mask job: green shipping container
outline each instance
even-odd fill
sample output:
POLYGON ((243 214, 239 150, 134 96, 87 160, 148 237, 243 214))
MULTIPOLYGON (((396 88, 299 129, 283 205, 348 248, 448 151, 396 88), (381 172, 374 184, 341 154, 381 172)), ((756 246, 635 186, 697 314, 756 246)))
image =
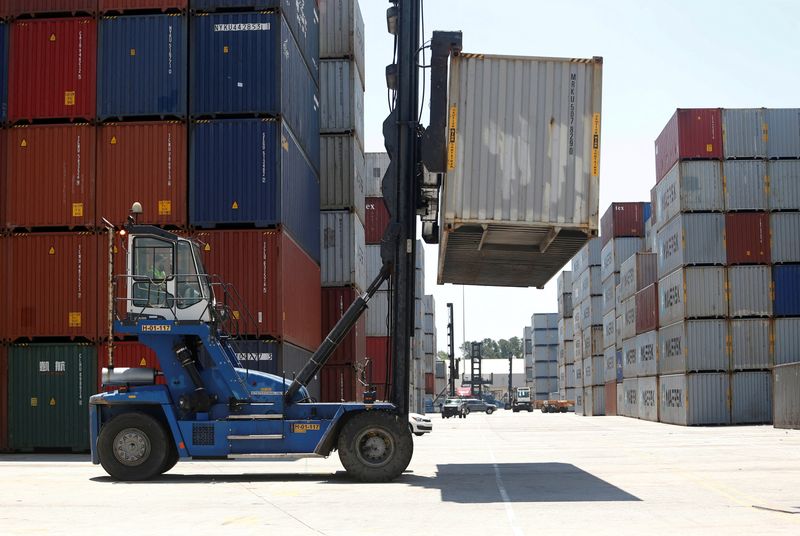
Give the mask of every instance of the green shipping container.
POLYGON ((89 449, 88 408, 88 398, 97 391, 97 353, 95 347, 87 344, 26 344, 10 346, 8 354, 8 415, 9 419, 8 442, 12 450, 30 451, 36 449, 70 449, 74 451, 85 451, 89 449))

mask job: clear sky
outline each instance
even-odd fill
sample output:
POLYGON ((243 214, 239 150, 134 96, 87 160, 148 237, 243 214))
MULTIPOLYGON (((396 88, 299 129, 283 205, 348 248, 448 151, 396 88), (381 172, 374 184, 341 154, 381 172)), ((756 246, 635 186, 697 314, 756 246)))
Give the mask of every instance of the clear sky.
MULTIPOLYGON (((433 30, 462 30, 465 51, 478 53, 568 57, 604 57, 600 214, 613 201, 649 200, 649 192, 655 181, 653 142, 676 107, 800 107, 800 0, 765 0, 749 2, 730 0, 424 0, 425 40, 433 30)), ((555 277, 543 290, 436 285, 437 246, 426 246, 426 293, 436 296, 439 349, 446 350, 446 301, 455 303, 456 345, 462 340, 462 320, 466 327, 466 340, 518 337, 534 312, 556 312, 555 277)), ((391 63, 392 39, 386 31, 385 11, 389 4, 383 0, 361 0, 366 36, 365 151, 384 151, 381 124, 388 112, 384 75, 385 64, 391 63)))

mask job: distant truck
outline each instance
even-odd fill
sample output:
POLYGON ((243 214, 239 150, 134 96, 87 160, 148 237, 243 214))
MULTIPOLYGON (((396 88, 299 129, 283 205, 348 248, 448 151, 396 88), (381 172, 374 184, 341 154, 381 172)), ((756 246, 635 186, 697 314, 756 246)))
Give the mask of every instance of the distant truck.
POLYGON ((522 410, 526 410, 529 412, 533 412, 533 406, 530 388, 526 387, 517 387, 515 390, 512 402, 512 408, 513 412, 518 412, 522 410))

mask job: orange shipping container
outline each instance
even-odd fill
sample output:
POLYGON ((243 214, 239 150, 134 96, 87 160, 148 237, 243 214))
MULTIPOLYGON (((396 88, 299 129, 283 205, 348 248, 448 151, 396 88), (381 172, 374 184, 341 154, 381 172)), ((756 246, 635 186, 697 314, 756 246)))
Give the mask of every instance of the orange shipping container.
POLYGON ((137 201, 142 204, 144 211, 138 223, 182 227, 187 225, 187 171, 186 167, 187 157, 186 125, 178 122, 150 122, 146 123, 123 123, 101 125, 98 134, 97 205, 97 225, 104 217, 116 225, 123 225, 133 202, 137 201))
POLYGON ((7 228, 61 227, 72 228, 93 226, 95 221, 95 128, 86 124, 72 125, 45 125, 14 127, 6 133, 7 166, 6 171, 5 222, 7 228))

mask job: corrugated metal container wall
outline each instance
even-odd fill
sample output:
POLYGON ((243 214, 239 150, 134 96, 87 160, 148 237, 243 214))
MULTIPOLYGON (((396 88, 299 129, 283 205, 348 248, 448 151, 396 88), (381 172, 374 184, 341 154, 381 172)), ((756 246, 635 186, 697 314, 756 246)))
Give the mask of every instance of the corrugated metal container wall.
POLYGON ((612 346, 605 349, 603 357, 604 362, 603 371, 603 378, 605 382, 616 382, 616 349, 612 346))
POLYGON ((758 108, 751 109, 723 109, 722 114, 722 125, 724 152, 725 158, 765 158, 767 153, 766 146, 768 131, 764 109, 758 108))
POLYGON ((800 384, 800 363, 777 366, 773 369, 774 380, 774 426, 777 428, 800 429, 800 384))
POLYGON ((623 341, 622 349, 623 363, 623 378, 629 378, 636 377, 638 370, 637 362, 638 358, 636 339, 635 337, 623 341))
POLYGON ((105 17, 100 20, 98 56, 98 80, 97 115, 99 119, 141 116, 158 116, 185 117, 187 110, 187 17, 180 15, 143 15, 141 16, 105 17))
POLYGON ((771 424, 773 419, 772 412, 772 373, 768 371, 760 372, 737 372, 731 375, 731 391, 730 395, 731 403, 731 424, 771 424))
POLYGON ((724 265, 726 260, 725 241, 725 217, 721 214, 694 214, 681 214, 675 217, 657 232, 658 277, 662 278, 682 266, 699 264, 706 265, 724 265))
POLYGON ((800 242, 797 238, 800 234, 800 213, 792 212, 794 213, 774 213, 770 215, 769 226, 771 233, 771 262, 778 264, 781 263, 795 263, 800 262, 800 242))
POLYGON ((8 451, 8 389, 9 385, 8 378, 8 369, 7 348, 4 346, 0 346, 0 452, 8 451))
POLYGON ((790 109, 765 109, 766 121, 769 129, 767 143, 767 154, 768 158, 800 158, 800 109, 796 108, 790 109))
POLYGON ((627 378, 623 381, 622 386, 624 394, 623 416, 638 418, 638 378, 627 378))
POLYGON ((588 404, 588 400, 591 400, 590 411, 585 413, 585 415, 596 416, 602 416, 606 415, 605 387, 603 384, 589 388, 589 394, 584 393, 587 398, 587 406, 588 404))
POLYGON ((443 194, 439 272, 439 282, 542 287, 598 230, 598 217, 602 59, 532 58, 462 54, 451 61, 449 126, 456 136, 449 146, 448 169, 443 194), (518 99, 522 87, 539 88, 536 99, 518 99), (512 254, 506 250, 509 245, 516 246, 512 254))
POLYGON ((574 363, 575 359, 575 340, 571 341, 565 341, 563 346, 559 346, 559 357, 563 362, 565 364, 570 364, 574 363))
MULTIPOLYGON (((8 292, 8 281, 10 249, 10 239, 6 236, 0 234, 0 292, 8 292)), ((0 346, 7 341, 9 336, 8 331, 8 299, 1 307, 0 305, 0 346)), ((0 179, 0 187, 2 187, 2 183, 0 179)), ((0 207, 2 207, 2 203, 0 200, 0 207)), ((1 179, 2 173, 0 174, 1 179)))
POLYGON ((605 382, 604 378, 605 374, 605 357, 602 355, 593 355, 591 359, 592 365, 592 384, 595 386, 602 386, 605 382))
POLYGON ((602 296, 592 296, 591 298, 585 299, 581 305, 581 321, 582 329, 586 329, 591 326, 602 326, 603 320, 602 310, 603 308, 602 296))
POLYGON ((317 87, 283 18, 278 13, 223 13, 192 17, 192 24, 190 53, 191 91, 191 115, 195 117, 209 117, 224 114, 261 114, 280 115, 287 122, 316 170, 319 162, 319 99, 317 87))
POLYGON ((601 266, 602 262, 602 244, 600 238, 595 238, 585 244, 572 259, 571 263, 572 273, 572 282, 576 281, 579 276, 590 266, 601 266))
MULTIPOLYGON (((322 288, 322 330, 321 337, 325 337, 341 318, 359 294, 352 288, 322 288)), ((335 351, 328 362, 333 365, 354 364, 363 362, 366 352, 366 321, 363 314, 354 327, 349 331, 335 351)))
POLYGON ((351 209, 355 211, 361 221, 365 221, 365 165, 363 152, 357 141, 351 134, 340 136, 321 136, 320 191, 320 208, 326 210, 335 209, 351 209))
POLYGON ((772 270, 770 266, 733 266, 728 268, 728 286, 729 316, 734 317, 766 317, 772 315, 772 270))
MULTIPOLYGON (((4 21, 0 21, 0 66, 3 66, 0 69, 0 122, 4 123, 6 119, 8 110, 8 66, 9 44, 9 25, 4 21)), ((0 12, 0 18, 6 15, 0 12)), ((1 12, 3 7, 0 7, 1 12)))
POLYGON ((96 347, 84 344, 35 344, 12 346, 9 351, 8 361, 9 371, 9 445, 11 449, 28 451, 39 448, 68 448, 74 451, 86 451, 89 447, 88 399, 97 389, 97 362, 96 347))
POLYGON ((367 337, 384 337, 390 334, 388 326, 389 318, 389 291, 378 291, 369 302, 368 309, 365 314, 366 318, 366 333, 367 337))
POLYGON ((613 202, 603 215, 600 222, 600 239, 604 246, 611 238, 626 237, 643 237, 645 219, 644 209, 645 203, 641 202, 613 202))
POLYGON ((189 0, 98 0, 98 11, 101 13, 126 13, 137 10, 158 10, 162 11, 175 10, 185 10, 188 6, 189 0))
POLYGON ((380 244, 382 238, 386 229, 391 221, 391 217, 382 197, 369 197, 365 199, 365 240, 367 244, 380 244))
POLYGON ((773 267, 773 277, 774 293, 773 312, 775 316, 800 316, 800 265, 777 265, 773 267))
POLYGON ((679 269, 659 281, 658 285, 659 301, 659 326, 663 327, 686 318, 719 318, 727 316, 728 311, 726 295, 726 271, 724 267, 688 267, 679 269))
MULTIPOLYGON (((624 322, 622 314, 616 317, 616 340, 615 345, 618 350, 622 348, 623 340, 622 334, 622 330, 624 322)), ((618 306, 617 312, 622 311, 621 306, 618 306)))
MULTIPOLYGON (((366 356, 369 361, 367 369, 366 380, 378 390, 379 399, 386 399, 387 393, 387 389, 391 382, 391 361, 390 357, 391 349, 391 337, 366 337, 366 356)), ((437 361, 437 373, 439 369, 437 361)))
POLYGON ((6 296, 10 296, 7 336, 11 339, 41 337, 62 337, 94 339, 99 335, 98 314, 105 300, 99 294, 98 275, 98 236, 86 233, 42 233, 37 234, 14 235, 9 239, 8 254, 9 265, 6 296))
POLYGON ((314 349, 319 345, 321 338, 321 312, 320 268, 285 232, 251 230, 198 232, 195 236, 203 245, 203 262, 208 273, 218 275, 222 281, 232 284, 241 297, 242 305, 247 308, 257 324, 259 336, 271 336, 283 341, 287 341, 307 349, 314 349))
POLYGON ((658 332, 654 330, 637 335, 636 339, 637 357, 637 376, 641 377, 648 376, 655 376, 658 371, 657 365, 658 361, 658 353, 659 345, 658 332))
POLYGON ((435 384, 434 377, 432 373, 425 373, 425 394, 434 394, 435 384))
POLYGON ((774 364, 778 365, 796 362, 800 362, 800 318, 776 318, 773 322, 774 352, 774 364))
MULTIPOLYGON (((368 285, 375 280, 382 266, 382 260, 380 251, 381 247, 378 245, 365 245, 366 257, 366 280, 368 285)), ((388 280, 379 287, 379 290, 388 290, 388 280)))
POLYGON ((624 377, 624 364, 623 353, 621 349, 617 349, 616 354, 616 380, 618 383, 623 381, 624 377))
POLYGON ((383 177, 390 163, 390 160, 387 153, 370 153, 368 152, 364 154, 365 160, 365 197, 382 197, 382 183, 383 177))
POLYGON ((573 286, 573 299, 578 302, 584 302, 587 298, 595 296, 602 296, 601 271, 600 267, 591 267, 586 270, 578 277, 577 284, 573 286))
POLYGON ((729 387, 729 375, 725 373, 705 373, 703 374, 684 374, 660 376, 659 380, 660 396, 660 422, 684 425, 703 425, 730 424, 730 409, 728 401, 729 387))
POLYGON ((620 301, 635 295, 635 293, 656 282, 657 282, 657 254, 651 253, 637 252, 622 263, 620 273, 620 301))
MULTIPOLYGON (((723 158, 722 126, 721 109, 678 109, 661 132, 655 142, 656 177, 657 181, 661 180, 679 159, 719 159, 723 158)), ((659 222, 662 216, 658 214, 659 222)))
POLYGON ((320 402, 331 402, 354 401, 358 400, 363 392, 363 387, 361 387, 356 377, 356 371, 352 365, 325 365, 320 372, 320 381, 321 389, 320 402))
POLYGON ((119 226, 125 223, 133 201, 141 202, 144 212, 138 218, 139 223, 185 227, 188 221, 186 204, 187 192, 187 133, 185 124, 177 122, 133 123, 105 124, 98 127, 97 160, 97 210, 96 225, 102 226, 102 217, 119 226))
POLYGON ((55 227, 93 227, 95 219, 95 130, 92 126, 82 124, 78 125, 44 125, 16 127, 8 130, 6 140, 7 162, 7 188, 4 202, 6 206, 6 226, 10 228, 55 227))
POLYGON ((616 320, 615 311, 612 310, 604 315, 603 320, 603 346, 607 349, 609 348, 614 349, 616 341, 616 320))
POLYGON ((570 319, 566 319, 560 318, 558 322, 558 341, 560 342, 574 340, 574 324, 570 319))
POLYGON ((655 200, 654 211, 656 215, 654 230, 657 231, 680 212, 688 212, 703 211, 720 212, 724 210, 724 186, 722 176, 722 164, 717 161, 685 161, 675 165, 669 172, 652 190, 655 200))
POLYGON ((728 264, 770 264, 770 215, 766 213, 727 213, 725 217, 726 254, 728 264))
POLYGON ((7 0, 8 12, 13 16, 51 13, 54 14, 94 14, 97 9, 97 0, 7 0))
POLYGON ((357 66, 361 79, 365 81, 365 31, 363 17, 357 0, 319 0, 320 30, 320 58, 352 58, 357 66))
POLYGON ((634 254, 644 248, 644 240, 641 238, 613 238, 602 248, 602 269, 601 276, 604 281, 615 273, 620 272, 622 264, 634 254))
POLYGON ((88 18, 66 18, 68 19, 24 20, 15 22, 11 29, 9 72, 9 104, 8 117, 10 121, 50 118, 93 119, 96 111, 96 47, 97 29, 95 20, 88 18))
POLYGON ((367 285, 366 264, 363 225, 355 214, 345 211, 320 212, 321 224, 320 232, 321 250, 321 270, 323 286, 343 286, 354 285, 359 290, 364 291, 367 285))
POLYGON ((606 314, 610 312, 613 313, 616 306, 616 290, 619 285, 619 274, 615 274, 614 277, 610 277, 604 281, 602 285, 603 307, 603 313, 606 314))
POLYGON ((725 209, 729 211, 746 210, 769 210, 769 184, 767 174, 767 161, 747 161, 725 160, 723 164, 723 172, 725 187, 725 209))
POLYGON ((644 333, 658 328, 659 323, 658 312, 659 308, 658 303, 658 285, 655 283, 636 293, 635 298, 635 328, 637 334, 644 333))
POLYGON ((584 415, 584 401, 583 390, 582 386, 576 386, 575 391, 575 400, 574 413, 577 415, 584 415))
POLYGON ((796 210, 800 205, 800 161, 796 160, 784 160, 780 161, 767 161, 767 172, 769 184, 769 210, 796 210))
POLYGON ((700 371, 729 371, 728 342, 729 325, 725 320, 689 320, 662 327, 658 332, 658 374, 673 374, 700 371))
POLYGON ((642 377, 638 378, 637 386, 638 390, 637 404, 638 408, 638 418, 649 421, 658 422, 658 401, 659 397, 658 388, 658 382, 656 377, 652 376, 650 377, 642 377))
POLYGON ((637 317, 636 298, 633 297, 623 301, 622 318, 623 318, 622 331, 622 338, 627 339, 635 337, 636 333, 637 317))
POLYGON ((255 119, 198 122, 192 126, 190 165, 190 224, 201 227, 212 227, 218 224, 247 224, 259 226, 283 225, 315 261, 319 260, 320 247, 319 232, 319 182, 312 166, 300 149, 293 135, 284 122, 255 119))
POLYGON ((730 338, 731 370, 768 369, 772 364, 770 352, 771 342, 770 321, 766 319, 731 319, 730 324, 730 338))
POLYGON ((362 80, 350 60, 322 60, 320 68, 320 83, 321 109, 320 130, 322 134, 353 132, 361 144, 364 139, 364 89, 362 80))

